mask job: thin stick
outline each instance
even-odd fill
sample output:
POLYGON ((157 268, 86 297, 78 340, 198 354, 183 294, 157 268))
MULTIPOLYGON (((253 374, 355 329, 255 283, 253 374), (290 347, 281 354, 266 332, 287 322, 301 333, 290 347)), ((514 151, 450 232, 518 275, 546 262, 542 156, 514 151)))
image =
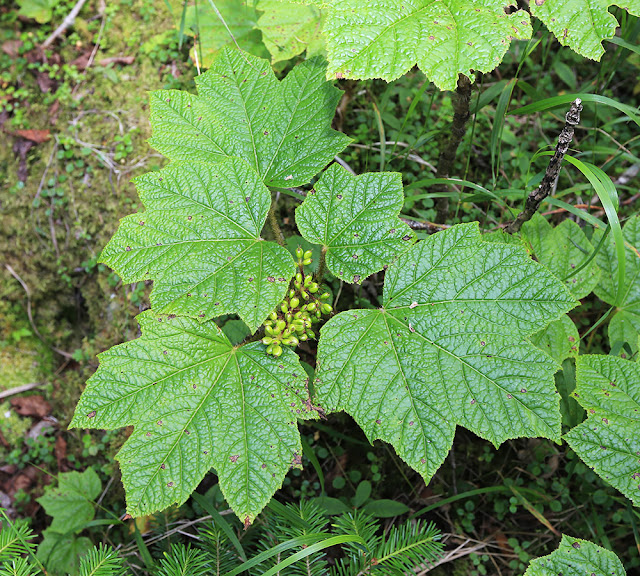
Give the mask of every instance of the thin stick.
POLYGON ((19 386, 0 392, 0 399, 3 399, 13 395, 28 391, 35 388, 39 387, 43 385, 42 383, 30 383, 19 386))
POLYGON ((545 198, 549 196, 555 187, 560 171, 564 155, 566 154, 573 139, 575 127, 580 121, 580 113, 582 110, 582 104, 581 99, 577 98, 571 105, 570 109, 567 113, 565 119, 565 125, 560 133, 553 157, 550 160, 543 179, 538 188, 530 193, 526 201, 524 210, 504 229, 509 233, 513 234, 518 232, 523 224, 532 218, 545 198))
POLYGON ((41 46, 42 49, 46 49, 68 28, 74 23, 75 19, 82 8, 86 1, 87 0, 78 0, 78 1, 69 14, 65 18, 58 28, 45 40, 41 46))

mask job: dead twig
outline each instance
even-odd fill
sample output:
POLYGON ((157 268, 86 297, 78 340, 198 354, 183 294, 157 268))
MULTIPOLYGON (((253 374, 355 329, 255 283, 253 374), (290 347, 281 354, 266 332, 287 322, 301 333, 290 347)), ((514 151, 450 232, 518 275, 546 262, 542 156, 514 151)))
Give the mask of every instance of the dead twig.
POLYGON ((526 201, 524 210, 505 229, 509 234, 517 233, 525 222, 529 221, 537 211, 540 205, 546 197, 550 195, 556 184, 560 171, 563 159, 573 139, 575 127, 580 121, 580 113, 582 110, 582 104, 581 99, 577 98, 572 104, 565 118, 565 124, 559 136, 554 155, 549 162, 543 179, 538 188, 530 193, 526 201))
POLYGON ((0 400, 8 397, 14 395, 22 393, 39 387, 43 385, 42 383, 30 383, 19 386, 0 392, 0 400))
POLYGON ((48 48, 53 42, 73 24, 78 14, 87 0, 78 0, 78 1, 71 11, 65 18, 58 28, 42 43, 41 48, 44 49, 48 48))

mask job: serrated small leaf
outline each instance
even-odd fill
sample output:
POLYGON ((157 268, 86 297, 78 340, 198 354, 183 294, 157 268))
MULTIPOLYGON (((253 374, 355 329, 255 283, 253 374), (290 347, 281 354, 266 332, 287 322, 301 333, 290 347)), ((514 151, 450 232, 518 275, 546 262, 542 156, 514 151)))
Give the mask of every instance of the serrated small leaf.
POLYGON ((217 162, 229 156, 241 157, 248 162, 267 186, 290 187, 306 184, 340 152, 346 147, 350 138, 329 128, 342 93, 324 79, 326 67, 322 59, 314 58, 296 66, 282 81, 278 81, 268 61, 231 48, 225 48, 218 53, 209 70, 196 79, 198 96, 175 90, 152 92, 151 97, 151 119, 153 135, 149 142, 157 150, 172 160, 217 162))
POLYGON ((285 2, 278 0, 261 0, 257 9, 262 12, 257 23, 257 27, 262 33, 263 42, 271 54, 273 63, 288 60, 300 54, 306 50, 308 58, 318 54, 323 49, 324 43, 321 33, 323 21, 322 14, 318 8, 313 6, 305 6, 295 2, 285 2))
POLYGON ((618 22, 608 7, 617 6, 636 16, 640 16, 640 0, 613 1, 607 0, 536 0, 530 3, 531 14, 540 19, 555 36, 562 45, 568 46, 576 52, 588 58, 599 61, 604 52, 602 41, 614 37, 618 22))
POLYGON ((80 531, 84 526, 94 518, 95 513, 94 502, 100 494, 102 487, 98 476, 92 467, 87 467, 82 473, 74 471, 58 474, 58 484, 55 488, 50 486, 46 487, 43 495, 36 500, 53 519, 49 527, 51 531, 66 534, 80 531))
POLYGON ((217 164, 197 162, 171 164, 163 170, 142 175, 134 180, 146 211, 128 216, 121 220, 120 227, 103 251, 100 260, 114 269, 125 282, 154 280, 151 302, 155 310, 162 313, 182 314, 205 320, 225 314, 238 313, 253 332, 282 299, 295 271, 293 259, 287 250, 259 237, 272 200, 269 192, 246 162, 236 158, 229 158, 217 164))
POLYGON ((133 425, 134 431, 117 455, 127 496, 127 512, 133 516, 142 516, 185 501, 212 467, 216 470, 221 489, 228 503, 243 522, 251 522, 281 485, 287 471, 300 463, 302 449, 296 419, 316 417, 308 397, 305 372, 293 351, 285 349, 280 359, 267 355, 261 342, 234 348, 214 322, 200 323, 189 318, 158 316, 148 310, 137 317, 143 334, 139 339, 117 346, 100 355, 100 368, 89 381, 76 409, 71 427, 110 429, 133 425))
POLYGON ((600 476, 630 499, 636 506, 640 506, 640 364, 616 357, 599 355, 586 355, 577 357, 576 384, 574 396, 583 408, 587 409, 588 419, 568 432, 564 437, 580 458, 600 476))
POLYGON ((558 364, 562 364, 565 359, 577 357, 579 350, 579 344, 580 338, 576 326, 568 315, 564 315, 560 318, 552 322, 544 329, 532 335, 530 339, 533 344, 551 356, 558 364))
MULTIPOLYGON (((638 345, 637 336, 640 331, 640 216, 636 215, 628 220, 623 229, 625 244, 625 282, 626 290, 623 300, 618 305, 616 311, 609 324, 608 333, 611 347, 617 342, 627 342, 634 353, 638 351, 638 345)), ((610 236, 606 238, 603 246, 596 258, 597 264, 602 269, 602 274, 599 284, 595 289, 595 293, 602 301, 615 306, 618 287, 618 264, 614 239, 610 236)), ((597 245, 604 233, 597 229, 594 234, 593 244, 597 245)))
POLYGON ((82 536, 68 535, 65 533, 56 532, 50 528, 46 528, 42 533, 43 539, 38 546, 36 556, 47 568, 53 574, 78 574, 81 560, 93 547, 93 543, 89 538, 82 536))
POLYGON ((582 269, 575 273, 589 258, 592 254, 594 249, 582 230, 576 223, 568 219, 553 227, 543 216, 536 214, 530 221, 525 223, 522 228, 522 233, 524 237, 531 245, 537 259, 563 281, 572 294, 578 299, 584 298, 594 290, 600 278, 600 271, 594 258, 582 269))
POLYGON ((526 336, 537 331, 577 304, 566 289, 547 269, 527 257, 525 250, 503 244, 482 242, 477 224, 462 224, 432 235, 403 254, 386 271, 383 308, 378 310, 351 310, 334 316, 321 330, 315 388, 324 409, 346 411, 356 420, 371 441, 380 438, 392 444, 401 457, 427 480, 437 471, 451 447, 456 425, 464 426, 497 445, 511 437, 540 436, 558 440, 560 436, 559 402, 552 379, 558 364, 527 341, 526 336))
POLYGON ((549 555, 532 560, 524 576, 557 576, 561 574, 565 576, 625 576, 626 572, 620 560, 614 553, 588 541, 563 535, 558 548, 549 555))
POLYGON ((305 0, 307 4, 320 5, 327 13, 323 32, 326 38, 329 63, 326 77, 360 79, 381 78, 387 81, 396 79, 417 65, 439 89, 455 90, 459 73, 473 78, 472 71, 490 72, 502 61, 512 39, 529 39, 532 31, 528 13, 518 9, 509 15, 504 10, 509 6, 515 7, 516 3, 510 0, 355 0, 305 0))
POLYGON ((416 234, 398 218, 403 202, 403 188, 400 173, 367 173, 356 177, 337 164, 333 164, 327 169, 303 202, 296 210, 296 223, 302 236, 310 242, 322 245, 326 250, 326 260, 329 270, 338 277, 352 283, 359 283, 371 274, 380 270, 409 248, 416 240, 416 234))

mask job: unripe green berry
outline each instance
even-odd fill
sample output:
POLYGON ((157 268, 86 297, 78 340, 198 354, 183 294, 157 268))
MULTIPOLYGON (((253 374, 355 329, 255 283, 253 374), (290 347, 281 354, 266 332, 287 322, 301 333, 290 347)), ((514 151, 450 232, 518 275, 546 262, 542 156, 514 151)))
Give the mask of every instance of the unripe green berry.
POLYGON ((321 309, 322 313, 327 314, 331 313, 333 309, 332 306, 326 303, 324 303, 321 305, 321 309))
POLYGON ((272 343, 273 342, 273 338, 269 337, 266 337, 262 339, 262 343, 265 345, 268 345, 272 343))
POLYGON ((311 258, 308 258, 303 260, 303 265, 310 265, 312 261, 311 258))
POLYGON ((293 316, 291 312, 290 312, 286 314, 285 318, 288 323, 289 323, 293 320, 293 316))
POLYGON ((282 354, 283 350, 281 346, 278 344, 276 344, 273 348, 272 354, 277 358, 278 357, 282 354))
POLYGON ((308 288, 307 288, 310 293, 315 293, 317 292, 319 288, 317 284, 318 283, 314 283, 310 284, 308 288))
POLYGON ((306 332, 308 338, 314 339, 316 335, 315 336, 315 332, 309 329, 306 332))
POLYGON ((300 247, 297 247, 295 254, 298 259, 302 259, 304 254, 303 251, 304 250, 300 247))
POLYGON ((286 302, 283 302, 280 307, 282 312, 285 313, 289 312, 288 311, 288 306, 286 302))
POLYGON ((285 328, 286 326, 286 322, 283 320, 279 320, 276 325, 278 332, 282 332, 285 328))
POLYGON ((303 257, 306 261, 306 259, 311 259, 313 254, 312 250, 308 250, 304 252, 303 257))
POLYGON ((306 333, 303 333, 298 336, 298 337, 300 341, 304 341, 308 340, 308 337, 306 333))
POLYGON ((313 278, 311 275, 307 275, 304 279, 304 285, 305 287, 309 286, 312 282, 313 278))
POLYGON ((303 314, 303 310, 296 312, 294 316, 294 319, 298 319, 302 318, 303 314))
POLYGON ((298 272, 295 277, 295 282, 301 284, 303 280, 303 275, 299 272, 298 272))
POLYGON ((309 297, 309 293, 304 290, 301 290, 300 294, 304 300, 308 300, 310 296, 309 297))
POLYGON ((294 309, 298 307, 300 303, 300 301, 296 296, 292 297, 290 301, 290 305, 291 309, 294 309))
POLYGON ((266 350, 267 354, 271 354, 273 351, 273 350, 275 343, 272 342, 272 343, 268 345, 266 350))
POLYGON ((292 335, 289 339, 289 345, 293 346, 297 346, 299 343, 299 339, 295 336, 292 335))
POLYGON ((270 314, 270 318, 272 321, 276 321, 278 317, 277 318, 277 313, 275 311, 270 314))
POLYGON ((316 308, 316 303, 314 302, 310 302, 306 307, 308 311, 313 312, 316 308))
POLYGON ((265 325, 265 333, 269 336, 275 336, 274 329, 270 326, 265 325))
POLYGON ((291 299, 295 297, 296 295, 296 291, 294 289, 290 289, 289 294, 289 298, 291 299))
POLYGON ((330 298, 330 295, 327 291, 320 296, 321 301, 322 300, 326 300, 330 298))

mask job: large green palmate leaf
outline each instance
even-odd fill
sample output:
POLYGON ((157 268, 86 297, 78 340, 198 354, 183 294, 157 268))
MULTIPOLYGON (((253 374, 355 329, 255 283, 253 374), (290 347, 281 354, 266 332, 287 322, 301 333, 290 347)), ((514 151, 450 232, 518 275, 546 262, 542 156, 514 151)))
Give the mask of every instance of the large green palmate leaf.
MULTIPOLYGON (((640 216, 636 215, 628 220, 623 229, 623 233, 626 245, 625 256, 625 290, 623 300, 618 305, 608 327, 608 333, 611 346, 619 342, 628 343, 633 353, 638 350, 638 335, 640 331, 640 216)), ((595 294, 601 299, 612 306, 616 304, 616 299, 618 287, 618 262, 616 256, 615 242, 610 236, 605 241, 604 245, 598 254, 596 260, 602 271, 600 283, 595 290, 595 294)), ((600 241, 602 234, 601 230, 596 230, 593 241, 595 245, 600 241)))
POLYGON ((609 7, 615 5, 636 16, 640 16, 640 0, 622 0, 618 1, 600 0, 535 0, 530 3, 531 13, 542 21, 555 36, 562 45, 568 46, 576 52, 590 59, 599 60, 604 52, 602 41, 613 37, 618 23, 615 17, 608 11, 609 7))
POLYGON ((278 0, 260 0, 258 10, 262 12, 256 25, 262 33, 263 42, 271 54, 273 63, 290 59, 300 54, 306 50, 308 58, 318 54, 324 49, 324 41, 321 34, 323 22, 321 11, 316 7, 302 5, 296 2, 285 2, 278 0))
POLYGON ((337 315, 321 329, 315 387, 321 405, 327 410, 343 410, 353 416, 371 441, 378 438, 391 443, 402 458, 428 480, 443 462, 451 446, 456 425, 462 425, 497 445, 511 437, 540 436, 560 440, 559 400, 554 387, 553 375, 558 366, 552 359, 525 339, 577 304, 564 286, 544 267, 528 258, 524 249, 498 243, 483 243, 476 224, 462 224, 428 237, 400 256, 386 271, 383 307, 377 310, 350 310, 337 315))
POLYGON ((600 271, 594 259, 582 267, 585 262, 590 258, 593 252, 593 247, 580 227, 571 220, 565 220, 556 227, 551 226, 543 216, 536 214, 530 221, 525 223, 522 229, 523 236, 530 244, 538 260, 547 267, 559 278, 564 281, 567 287, 578 300, 590 294, 596 286, 600 277, 600 271))
POLYGON ((174 163, 161 171, 145 174, 134 180, 146 211, 124 217, 116 233, 102 252, 101 261, 113 268, 125 282, 153 279, 152 305, 157 312, 183 314, 205 320, 224 314, 237 313, 254 332, 283 297, 295 270, 293 259, 288 251, 272 242, 264 241, 260 236, 271 202, 270 193, 247 163, 237 158, 229 158, 216 164, 200 162, 174 163))
POLYGON ((359 283, 371 274, 380 270, 412 245, 416 239, 415 233, 398 218, 404 198, 401 175, 397 173, 368 173, 355 177, 337 163, 327 169, 303 202, 296 210, 296 223, 302 236, 310 242, 321 245, 326 251, 326 259, 329 270, 340 278, 353 283, 359 283))
POLYGON ((304 3, 321 6, 327 14, 323 31, 327 45, 329 65, 326 77, 359 79, 380 78, 389 81, 396 79, 417 65, 433 83, 441 89, 455 90, 459 73, 473 77, 473 71, 489 72, 499 65, 513 39, 529 39, 532 32, 529 14, 522 10, 515 10, 516 3, 511 0, 308 0, 304 3), (515 8, 511 15, 504 12, 507 7, 515 8))
POLYGON ((584 462, 594 469, 596 473, 630 499, 636 506, 640 505, 640 364, 612 356, 585 355, 578 357, 576 376, 577 383, 574 395, 581 406, 587 410, 588 419, 563 436, 584 462))
POLYGON ((546 556, 532 560, 524 576, 625 576, 626 572, 620 560, 614 553, 591 542, 563 535, 558 549, 546 556))
POLYGON ((214 323, 201 323, 189 318, 158 315, 148 310, 137 317, 143 334, 139 339, 119 345, 100 355, 100 368, 89 381, 76 409, 70 427, 110 429, 133 425, 134 431, 117 455, 127 497, 127 512, 133 516, 145 515, 185 501, 210 469, 214 466, 223 495, 238 517, 247 524, 251 522, 281 485, 285 475, 292 466, 299 466, 302 452, 301 442, 296 422, 300 418, 313 418, 316 414, 309 401, 305 373, 295 353, 287 348, 279 359, 267 355, 261 342, 234 348, 214 323))
POLYGON ((151 99, 152 146, 171 160, 218 162, 230 156, 242 158, 248 162, 267 186, 288 187, 306 184, 351 142, 348 137, 329 128, 341 93, 324 79, 325 63, 320 57, 309 60, 295 67, 283 81, 278 81, 268 61, 231 48, 224 48, 218 53, 209 71, 196 78, 198 95, 173 90, 152 92, 151 99))

